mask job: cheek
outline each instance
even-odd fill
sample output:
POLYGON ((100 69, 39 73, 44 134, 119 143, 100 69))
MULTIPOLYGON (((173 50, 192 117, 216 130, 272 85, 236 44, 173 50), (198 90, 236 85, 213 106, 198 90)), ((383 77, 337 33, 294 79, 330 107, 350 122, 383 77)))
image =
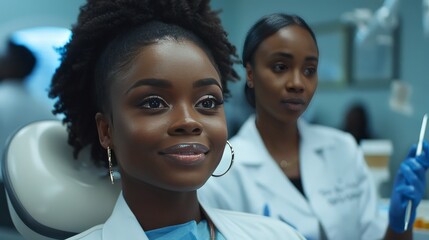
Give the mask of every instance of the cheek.
POLYGON ((313 92, 315 92, 318 86, 318 78, 317 76, 314 80, 314 85, 313 83, 314 88, 313 92))
POLYGON ((224 112, 223 112, 217 116, 213 116, 208 118, 202 122, 204 126, 204 129, 210 137, 212 141, 226 141, 228 133, 227 130, 226 120, 224 112))
POLYGON ((167 125, 166 119, 160 118, 143 117, 139 118, 135 121, 127 123, 127 126, 123 126, 123 128, 128 128, 131 134, 135 135, 136 138, 142 138, 149 142, 152 138, 152 142, 153 141, 158 138, 161 138, 162 135, 167 132, 167 128, 168 124, 167 125))
POLYGON ((156 139, 160 139, 165 131, 165 124, 162 124, 162 121, 151 121, 145 118, 140 118, 128 119, 124 117, 119 117, 114 125, 116 130, 113 135, 113 142, 117 149, 123 152, 117 152, 117 156, 119 161, 129 160, 137 156, 143 156, 147 155, 152 147, 159 141, 156 139))
POLYGON ((318 84, 318 80, 316 77, 315 79, 309 80, 307 85, 306 87, 309 98, 311 99, 314 95, 316 91, 318 84))
MULTIPOLYGON (((114 142, 118 145, 123 142, 133 142, 132 140, 136 138, 139 138, 139 135, 143 134, 142 131, 142 125, 144 124, 135 121, 131 121, 131 119, 128 119, 124 117, 122 118, 116 118, 119 119, 115 122, 114 126, 116 130, 115 132, 114 130, 114 142)), ((150 130, 148 133, 150 134, 150 130)))
POLYGON ((280 77, 270 72, 272 71, 265 70, 267 71, 259 72, 261 73, 254 76, 256 76, 254 86, 255 84, 255 95, 260 97, 259 101, 260 100, 262 101, 272 99, 272 96, 275 96, 281 93, 284 88, 284 84, 282 80, 283 79, 277 79, 280 77))
POLYGON ((216 150, 216 155, 219 155, 219 161, 223 152, 223 149, 225 146, 228 135, 226 121, 224 113, 220 115, 215 117, 214 116, 207 119, 203 122, 202 122, 204 126, 204 131, 208 138, 212 146, 210 146, 211 149, 216 150))

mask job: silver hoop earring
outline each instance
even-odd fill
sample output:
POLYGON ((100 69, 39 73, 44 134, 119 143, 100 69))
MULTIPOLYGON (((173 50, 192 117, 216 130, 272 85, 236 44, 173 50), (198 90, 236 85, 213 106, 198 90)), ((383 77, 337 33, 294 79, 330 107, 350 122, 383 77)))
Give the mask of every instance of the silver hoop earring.
POLYGON ((108 164, 109 170, 108 170, 111 183, 112 184, 114 184, 113 168, 112 163, 112 158, 111 149, 108 145, 107 150, 108 160, 108 164))
POLYGON ((231 168, 233 164, 234 160, 234 150, 232 146, 229 142, 230 141, 226 141, 226 142, 230 149, 231 153, 231 161, 227 169, 224 173, 216 175, 217 174, 212 174, 213 177, 220 177, 226 174, 231 168))

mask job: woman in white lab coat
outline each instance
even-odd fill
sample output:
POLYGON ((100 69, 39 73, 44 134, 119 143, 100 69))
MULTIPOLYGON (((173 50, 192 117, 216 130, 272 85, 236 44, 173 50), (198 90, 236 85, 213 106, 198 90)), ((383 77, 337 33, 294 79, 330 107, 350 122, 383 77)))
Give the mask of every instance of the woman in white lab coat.
POLYGON ((262 18, 248 31, 243 50, 243 63, 247 75, 246 96, 248 101, 257 112, 247 120, 236 135, 229 141, 234 145, 236 152, 236 162, 232 170, 222 178, 211 178, 199 192, 201 201, 216 207, 254 213, 273 217, 293 225, 308 239, 323 239, 340 240, 361 239, 365 240, 380 239, 411 239, 411 226, 407 231, 403 231, 406 201, 409 199, 413 201, 410 227, 414 221, 416 208, 423 195, 424 187, 424 173, 429 164, 427 143, 422 157, 414 158, 415 152, 411 151, 409 157, 401 167, 396 180, 390 208, 389 222, 377 214, 376 195, 362 154, 351 135, 335 129, 306 123, 300 117, 310 103, 317 86, 317 73, 319 53, 315 36, 304 20, 297 16, 282 14, 272 14, 262 18))
POLYGON ((64 114, 69 133, 69 143, 74 147, 76 155, 85 146, 91 146, 94 162, 108 166, 110 181, 115 182, 113 167, 117 162, 121 178, 122 190, 112 214, 105 224, 94 227, 72 238, 113 240, 134 239, 285 239, 303 239, 301 235, 288 225, 276 220, 255 215, 213 209, 200 205, 196 192, 206 181, 217 167, 227 143, 227 131, 223 106, 224 94, 228 92, 226 82, 237 77, 232 68, 236 50, 228 41, 216 13, 209 8, 209 1, 181 0, 89 0, 81 9, 78 21, 73 27, 71 40, 64 48, 61 64, 53 77, 50 96, 57 99, 54 112, 64 114))

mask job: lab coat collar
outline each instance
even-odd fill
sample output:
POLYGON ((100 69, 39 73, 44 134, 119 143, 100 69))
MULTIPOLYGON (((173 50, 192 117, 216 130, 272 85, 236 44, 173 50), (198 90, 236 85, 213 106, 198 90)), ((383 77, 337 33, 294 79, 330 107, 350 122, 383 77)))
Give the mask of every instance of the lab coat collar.
MULTIPOLYGON (((237 155, 243 155, 237 158, 245 165, 254 166, 260 166, 266 162, 266 159, 271 159, 270 155, 266 149, 263 141, 256 126, 255 115, 251 115, 245 122, 237 135, 240 140, 240 144, 237 144, 237 147, 235 151, 237 155), (242 142, 244 138, 246 142, 242 142)), ((319 152, 324 148, 328 148, 334 144, 333 139, 328 139, 321 134, 313 126, 302 119, 298 119, 298 128, 301 139, 301 146, 305 146, 306 151, 319 152), (319 140, 323 138, 323 142, 319 140)), ((232 138, 231 143, 235 149, 234 138, 232 138)))
POLYGON ((122 191, 119 196, 111 216, 109 218, 106 222, 103 227, 102 234, 102 239, 105 240, 128 239, 133 239, 146 240, 148 239, 135 216, 134 215, 127 204, 123 196, 122 191))
MULTIPOLYGON (((234 147, 236 146, 237 161, 241 161, 240 165, 252 171, 264 173, 273 173, 271 174, 258 174, 258 178, 254 180, 267 195, 277 196, 276 201, 280 201, 286 204, 293 206, 304 214, 312 214, 311 209, 304 197, 293 185, 282 172, 267 150, 259 133, 256 127, 255 120, 255 116, 251 116, 244 124, 236 138, 232 138, 231 142, 234 147), (278 189, 289 189, 286 191, 278 191, 278 189), (300 199, 300 201, 295 201, 292 199, 300 199), (239 144, 234 145, 235 141, 239 144)), ((323 158, 319 157, 322 149, 330 141, 318 141, 317 131, 311 131, 312 126, 300 120, 298 125, 301 136, 301 153, 303 153, 302 148, 305 148, 303 157, 311 157, 318 160, 323 158)), ((282 218, 287 221, 287 216, 282 216, 282 218)))
MULTIPOLYGON (((202 203, 200 202, 201 207, 213 223, 217 231, 219 231, 225 239, 234 239, 234 235, 231 235, 231 231, 228 231, 228 227, 230 227, 230 223, 226 222, 228 220, 223 219, 225 218, 221 213, 222 210, 212 208, 208 206, 206 206, 202 203)), ((241 229, 237 229, 238 232, 241 229)), ((228 219, 229 222, 231 220, 229 219, 228 219)))
POLYGON ((316 125, 310 124, 305 120, 300 118, 298 121, 298 128, 300 135, 301 144, 301 149, 305 149, 307 151, 311 151, 319 154, 323 149, 327 149, 335 147, 335 142, 333 138, 326 138, 326 133, 324 129, 327 127, 316 125))
MULTIPOLYGON (((127 204, 123 196, 122 191, 119 196, 113 211, 109 218, 103 226, 102 233, 102 239, 105 240, 130 239, 149 240, 139 223, 135 216, 127 204)), ((227 239, 234 239, 230 234, 231 231, 228 231, 228 223, 223 223, 225 217, 222 217, 221 212, 217 212, 216 209, 211 208, 200 203, 201 206, 207 214, 214 224, 218 230, 227 239)))
POLYGON ((225 239, 248 239, 249 234, 249 230, 251 231, 255 229, 250 230, 248 226, 250 226, 249 222, 254 218, 245 214, 247 213, 236 212, 225 210, 213 208, 206 206, 202 203, 200 203, 201 207, 203 208, 207 215, 213 223, 217 231, 219 231, 225 239))

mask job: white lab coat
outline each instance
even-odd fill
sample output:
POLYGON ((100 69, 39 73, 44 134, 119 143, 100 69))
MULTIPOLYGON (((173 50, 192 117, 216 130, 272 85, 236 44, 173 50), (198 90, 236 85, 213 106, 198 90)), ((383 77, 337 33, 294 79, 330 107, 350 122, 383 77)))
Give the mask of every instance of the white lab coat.
MULTIPOLYGON (((297 190, 281 170, 266 149, 255 124, 255 116, 251 116, 244 124, 238 133, 230 141, 235 150, 235 161, 231 170, 224 176, 217 178, 211 177, 204 187, 199 190, 199 200, 213 207, 260 214, 266 214, 289 223, 308 239, 323 239, 323 230, 329 240, 359 239, 366 240, 381 239, 385 232, 387 225, 386 219, 379 216, 377 212, 376 194, 362 153, 351 135, 335 129, 322 126, 311 125, 299 119, 298 126, 301 139, 300 148, 300 166, 301 176, 305 197, 297 190)), ((229 156, 221 162, 230 161, 229 156)))
MULTIPOLYGON (((276 220, 256 215, 230 211, 221 210, 203 206, 207 214, 213 222, 217 230, 228 240, 249 240, 253 239, 258 240, 262 239, 275 240, 282 239, 303 240, 304 238, 297 232, 286 224, 276 220)), ((144 240, 148 239, 140 225, 124 199, 122 194, 120 194, 112 214, 105 224, 99 225, 68 239, 73 240, 79 239, 84 240, 131 240, 133 239, 144 240)))

